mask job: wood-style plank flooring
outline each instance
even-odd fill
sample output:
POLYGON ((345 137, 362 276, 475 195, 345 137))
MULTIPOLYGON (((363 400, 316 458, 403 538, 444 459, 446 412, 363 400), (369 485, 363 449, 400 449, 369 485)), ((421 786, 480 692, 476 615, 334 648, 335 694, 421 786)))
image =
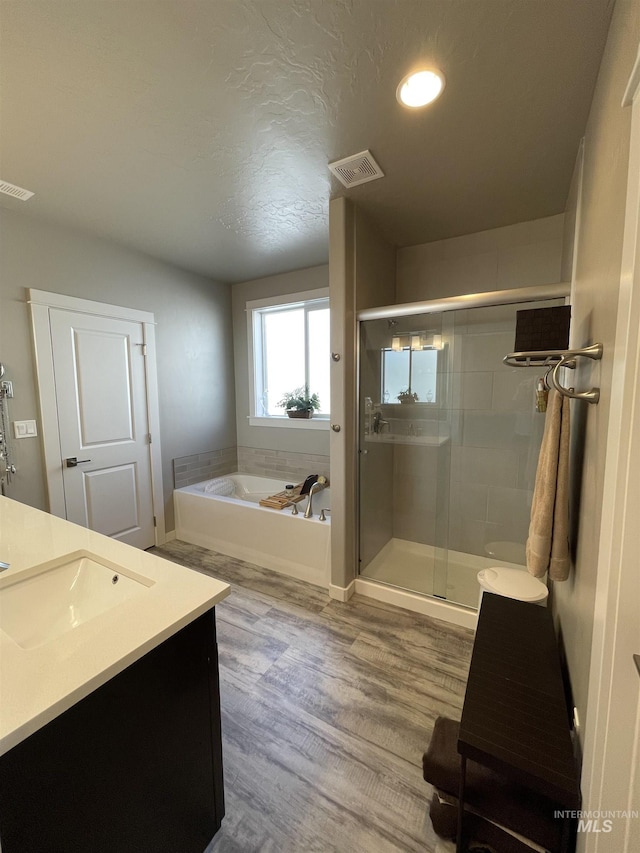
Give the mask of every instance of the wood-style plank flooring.
POLYGON ((436 841, 427 812, 432 789, 422 780, 421 763, 437 715, 460 716, 473 639, 471 631, 355 595, 347 604, 335 601, 319 588, 214 552, 176 540, 152 552, 181 564, 210 573, 232 584, 232 594, 216 608, 220 667, 226 812, 222 827, 206 853, 389 853, 399 851, 434 851, 436 841))

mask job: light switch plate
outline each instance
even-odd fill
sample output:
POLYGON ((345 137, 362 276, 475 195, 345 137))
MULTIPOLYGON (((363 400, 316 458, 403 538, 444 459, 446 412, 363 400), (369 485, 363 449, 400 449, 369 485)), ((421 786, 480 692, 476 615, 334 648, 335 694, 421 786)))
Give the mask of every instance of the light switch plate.
POLYGON ((16 439, 37 437, 37 429, 35 420, 25 420, 21 421, 13 421, 14 431, 14 435, 16 439))

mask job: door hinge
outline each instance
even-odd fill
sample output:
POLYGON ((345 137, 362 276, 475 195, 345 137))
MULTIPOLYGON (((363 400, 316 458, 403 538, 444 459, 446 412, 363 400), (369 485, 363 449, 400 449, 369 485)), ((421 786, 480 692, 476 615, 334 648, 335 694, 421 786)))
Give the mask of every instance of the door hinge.
POLYGON ((151 433, 148 433, 148 443, 151 444, 152 442, 152 438, 151 433))
POLYGON ((144 356, 147 356, 147 344, 145 343, 139 343, 141 344, 136 344, 136 346, 140 347, 141 354, 144 356))
POLYGON ((153 518, 153 521, 154 527, 157 527, 157 520, 155 515, 153 518))

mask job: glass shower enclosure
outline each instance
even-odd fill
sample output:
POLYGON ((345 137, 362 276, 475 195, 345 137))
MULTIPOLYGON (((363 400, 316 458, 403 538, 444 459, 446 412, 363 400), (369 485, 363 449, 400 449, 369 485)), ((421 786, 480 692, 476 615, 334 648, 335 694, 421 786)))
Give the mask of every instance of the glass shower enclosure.
POLYGON ((359 358, 359 574, 365 578, 475 609, 479 598, 478 570, 498 565, 524 569, 524 552, 544 416, 536 410, 536 391, 540 370, 508 367, 501 360, 514 349, 516 311, 562 304, 560 299, 447 310, 360 320, 359 358))

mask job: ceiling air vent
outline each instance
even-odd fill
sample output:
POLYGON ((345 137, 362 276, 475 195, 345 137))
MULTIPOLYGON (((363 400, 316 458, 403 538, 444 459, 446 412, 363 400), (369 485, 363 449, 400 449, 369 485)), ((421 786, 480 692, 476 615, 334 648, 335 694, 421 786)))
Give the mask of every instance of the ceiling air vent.
POLYGON ((329 169, 340 181, 345 187, 350 187, 384 177, 384 173, 378 165, 370 152, 367 150, 357 154, 329 164, 329 169))
POLYGON ((34 193, 25 189, 4 181, 0 181, 0 192, 11 196, 18 199, 26 201, 32 197, 34 193))

